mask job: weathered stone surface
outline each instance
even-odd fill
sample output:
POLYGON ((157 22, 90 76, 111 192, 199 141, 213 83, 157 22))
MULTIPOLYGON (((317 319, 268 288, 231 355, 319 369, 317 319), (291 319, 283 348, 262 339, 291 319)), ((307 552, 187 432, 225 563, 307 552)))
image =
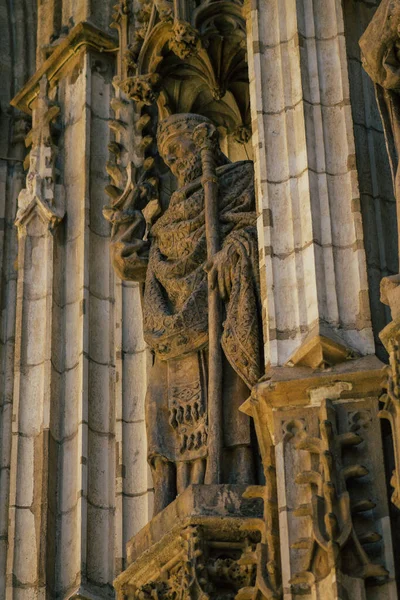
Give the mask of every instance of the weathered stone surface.
POLYGON ((255 574, 254 565, 240 560, 246 547, 258 541, 258 534, 254 524, 261 520, 263 512, 261 501, 254 498, 244 499, 245 486, 231 485, 191 485, 180 496, 158 515, 128 543, 128 565, 125 571, 114 583, 120 597, 136 598, 159 586, 177 586, 177 592, 185 588, 183 568, 193 569, 193 580, 187 588, 188 597, 196 597, 196 587, 204 588, 211 598, 220 593, 218 586, 218 568, 221 568, 222 582, 225 587, 226 598, 232 598, 240 587, 249 586, 254 582, 255 574), (196 548, 186 542, 192 535, 196 540, 196 548), (183 583, 178 583, 181 576, 183 583))
POLYGON ((244 454, 251 460, 249 423, 241 419, 237 409, 261 374, 260 359, 261 344, 258 287, 258 273, 252 166, 250 162, 230 163, 219 149, 216 130, 209 120, 199 115, 177 114, 159 123, 157 138, 159 152, 178 180, 179 189, 171 197, 170 206, 152 228, 150 240, 144 240, 146 229, 144 207, 153 197, 154 189, 146 186, 146 179, 136 184, 128 181, 126 190, 104 212, 112 224, 111 253, 116 272, 128 280, 145 281, 143 308, 145 339, 156 356, 145 402, 149 462, 153 472, 156 513, 191 483, 216 482, 252 482, 251 468, 240 462, 244 454), (232 457, 229 472, 222 473, 222 450, 232 457))
MULTIPOLYGON (((373 357, 372 329, 379 358, 387 359, 377 333, 390 318, 390 307, 379 302, 380 278, 398 273, 395 200, 383 130, 372 83, 363 75, 357 41, 378 7, 389 35, 376 35, 383 67, 391 78, 397 78, 397 0, 314 0, 206 1, 132 0, 86 2, 13 0, 0 5, 0 484, 0 597, 9 600, 111 600, 116 595, 111 582, 120 574, 134 583, 125 593, 138 599, 199 596, 245 600, 353 599, 396 600, 395 569, 399 563, 391 538, 398 528, 398 366, 397 279, 390 278, 382 283, 382 299, 391 306, 394 322, 381 335, 390 355, 381 417, 389 418, 384 453, 378 410, 382 364, 373 357), (139 190, 145 242, 153 243, 177 186, 182 193, 181 166, 191 162, 190 152, 166 148, 166 162, 180 152, 174 164, 177 177, 164 164, 156 145, 158 120, 188 112, 207 117, 194 162, 204 156, 203 187, 216 188, 212 164, 213 126, 218 130, 221 150, 233 163, 254 158, 254 198, 249 212, 256 213, 262 325, 267 373, 244 408, 254 418, 263 469, 250 455, 248 417, 239 417, 237 407, 251 392, 227 384, 241 381, 231 373, 222 383, 228 412, 210 417, 210 428, 222 433, 229 452, 223 454, 221 480, 234 481, 238 474, 253 482, 256 471, 266 486, 190 486, 152 521, 154 484, 147 460, 145 393, 156 384, 154 355, 145 342, 149 330, 142 316, 143 282, 122 281, 110 264, 110 231, 102 207, 139 190), (385 469, 392 471, 393 499, 390 517, 386 495, 385 469), (30 161, 24 159, 24 139, 35 141, 30 161), (19 196, 18 247, 15 220, 19 196), (33 135, 28 133, 33 108, 33 135), (62 219, 64 187, 66 216, 62 219)), ((397 123, 397 88, 378 96, 386 127, 397 123)), ((209 299, 231 291, 222 260, 214 270, 217 286, 209 299)), ((239 176, 229 186, 218 176, 220 186, 234 195, 244 183, 244 172, 233 166, 239 176)), ((258 352, 246 324, 242 341, 250 359, 258 352)), ((257 275, 257 254, 246 244, 241 251, 257 275)), ((213 381, 219 346, 213 343, 207 379, 213 381)), ((154 433, 156 423, 168 424, 168 415, 157 410, 149 422, 154 433)), ((182 490, 190 480, 185 460, 178 460, 182 490)), ((181 263, 189 236, 185 230, 176 245, 181 263)), ((186 362, 180 377, 186 387, 194 368, 186 362)), ((258 311, 248 306, 242 313, 251 320, 258 311)), ((233 209, 238 232, 247 228, 233 209)), ((160 395, 171 387, 167 377, 158 388, 160 395)), ((196 191, 186 197, 185 211, 195 198, 196 191)), ((392 165, 397 161, 387 134, 392 165)), ((233 280, 239 272, 232 263, 233 280)))

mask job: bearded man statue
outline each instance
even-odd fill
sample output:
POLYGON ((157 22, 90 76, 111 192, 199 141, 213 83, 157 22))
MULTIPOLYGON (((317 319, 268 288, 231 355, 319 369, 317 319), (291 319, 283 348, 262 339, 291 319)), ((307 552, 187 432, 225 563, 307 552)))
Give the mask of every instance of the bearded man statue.
POLYGON ((249 395, 249 390, 260 378, 262 345, 253 164, 250 160, 233 163, 217 148, 218 207, 221 250, 208 262, 207 256, 205 222, 205 198, 201 180, 202 170, 200 154, 192 138, 193 130, 201 123, 211 123, 204 117, 193 114, 175 114, 158 125, 157 140, 159 153, 177 179, 178 189, 171 195, 169 206, 148 232, 143 213, 134 206, 115 212, 112 219, 111 255, 116 272, 124 280, 144 282, 143 309, 144 337, 154 356, 145 403, 149 462, 151 467, 155 491, 154 515, 163 509, 189 485, 204 483, 207 457, 208 424, 207 407, 208 327, 208 271, 219 290, 223 305, 223 322, 221 343, 223 351, 223 391, 222 396, 223 424, 223 483, 255 484, 256 470, 249 418, 238 410, 249 395))

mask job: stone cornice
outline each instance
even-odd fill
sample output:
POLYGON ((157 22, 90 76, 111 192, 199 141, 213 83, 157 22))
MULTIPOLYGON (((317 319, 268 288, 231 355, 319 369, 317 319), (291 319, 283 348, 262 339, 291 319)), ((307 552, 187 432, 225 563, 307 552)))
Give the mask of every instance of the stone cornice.
POLYGON ((52 79, 53 80, 67 63, 73 57, 83 48, 89 47, 101 52, 114 52, 117 48, 117 41, 111 36, 88 22, 81 22, 73 28, 65 39, 60 42, 51 55, 11 101, 11 105, 26 113, 31 114, 32 110, 30 106, 39 93, 39 84, 44 74, 51 86, 52 79))

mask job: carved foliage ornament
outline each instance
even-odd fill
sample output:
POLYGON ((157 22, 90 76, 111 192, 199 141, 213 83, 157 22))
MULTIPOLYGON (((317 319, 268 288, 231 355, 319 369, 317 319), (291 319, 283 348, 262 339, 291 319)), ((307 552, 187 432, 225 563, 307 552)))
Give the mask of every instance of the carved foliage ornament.
POLYGON ((185 59, 197 53, 201 47, 201 41, 198 32, 188 23, 184 21, 176 20, 172 28, 172 33, 169 45, 170 49, 181 59, 185 59))
POLYGON ((29 156, 29 168, 26 180, 26 188, 21 191, 18 198, 18 210, 15 223, 19 228, 24 226, 35 212, 39 214, 43 221, 47 223, 51 232, 57 226, 64 217, 65 212, 64 189, 55 183, 55 162, 57 151, 52 141, 51 126, 59 114, 60 108, 49 100, 47 93, 48 85, 47 80, 44 75, 41 81, 39 94, 33 105, 33 127, 26 139, 26 145, 32 144, 29 156))
POLYGON ((130 98, 136 102, 141 102, 146 105, 151 105, 157 100, 159 93, 159 87, 161 79, 159 75, 154 73, 143 75, 137 75, 126 79, 120 83, 121 90, 130 98))
POLYGON ((315 582, 325 577, 333 570, 344 571, 349 570, 348 559, 342 561, 344 548, 350 547, 354 562, 349 575, 363 579, 371 577, 378 578, 386 578, 388 573, 383 566, 372 563, 366 553, 362 544, 380 540, 381 536, 373 531, 360 538, 355 529, 353 521, 353 513, 362 513, 372 509, 375 505, 366 499, 351 507, 347 483, 350 478, 359 478, 368 474, 368 470, 360 464, 345 466, 341 459, 344 448, 356 446, 362 442, 361 436, 354 432, 338 434, 336 430, 336 414, 332 402, 323 400, 320 411, 320 438, 311 437, 304 432, 300 433, 296 447, 318 457, 319 469, 303 471, 295 478, 298 485, 308 485, 311 493, 311 503, 300 506, 295 513, 298 517, 309 516, 312 522, 312 532, 310 538, 299 540, 293 547, 308 550, 304 571, 300 572, 291 580, 291 584, 300 589, 309 589, 315 582))
POLYGON ((239 590, 251 584, 254 580, 255 571, 252 565, 242 563, 239 558, 229 554, 229 550, 225 552, 211 551, 208 543, 204 538, 201 526, 192 525, 183 530, 181 536, 182 550, 177 561, 169 569, 164 568, 158 578, 135 589, 132 593, 127 589, 128 597, 133 600, 205 600, 223 598, 227 600, 234 600, 239 590), (220 589, 224 590, 222 597, 220 589))

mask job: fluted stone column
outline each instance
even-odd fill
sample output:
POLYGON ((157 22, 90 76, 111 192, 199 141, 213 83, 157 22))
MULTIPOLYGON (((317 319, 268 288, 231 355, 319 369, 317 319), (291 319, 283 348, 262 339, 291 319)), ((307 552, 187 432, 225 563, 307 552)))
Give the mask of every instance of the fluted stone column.
MULTIPOLYGON (((27 114, 35 113, 41 81, 47 80, 49 109, 54 122, 51 129, 54 162, 51 176, 39 170, 40 181, 47 187, 50 178, 55 197, 45 196, 25 217, 33 174, 37 171, 33 144, 27 188, 20 197, 17 224, 19 235, 17 325, 14 387, 12 458, 9 511, 3 528, 8 538, 7 577, 7 598, 38 598, 46 594, 59 598, 113 598, 112 581, 124 567, 126 542, 147 522, 151 513, 152 484, 148 471, 143 409, 148 355, 142 335, 139 285, 117 282, 109 261, 109 225, 101 213, 107 199, 104 189, 108 183, 106 165, 109 157, 112 81, 115 71, 115 41, 109 28, 111 3, 44 3, 39 8, 37 70, 31 80, 19 90, 12 104, 27 114), (62 191, 66 216, 60 221, 58 210, 62 191)), ((33 130, 43 137, 45 122, 37 121, 33 130)), ((6 543, 0 554, 5 561, 6 543)))
POLYGON ((266 365, 284 365, 297 352, 307 336, 323 334, 362 354, 372 354, 374 350, 369 311, 367 282, 351 113, 341 3, 336 1, 311 3, 300 0, 292 0, 284 5, 274 1, 261 0, 247 5, 249 74, 250 81, 254 156, 257 182, 261 271, 263 282, 263 295, 266 365))
MULTIPOLYGON (((383 453, 378 411, 382 364, 376 357, 370 317, 369 295, 349 87, 342 4, 339 0, 290 0, 284 3, 273 0, 256 0, 246 5, 254 161, 257 183, 258 223, 265 348, 266 375, 242 410, 253 416, 264 462, 270 475, 276 473, 276 493, 269 482, 271 511, 278 510, 283 598, 288 599, 397 598, 388 504, 382 474, 383 453)), ((271 589, 270 575, 263 584, 271 589)))

